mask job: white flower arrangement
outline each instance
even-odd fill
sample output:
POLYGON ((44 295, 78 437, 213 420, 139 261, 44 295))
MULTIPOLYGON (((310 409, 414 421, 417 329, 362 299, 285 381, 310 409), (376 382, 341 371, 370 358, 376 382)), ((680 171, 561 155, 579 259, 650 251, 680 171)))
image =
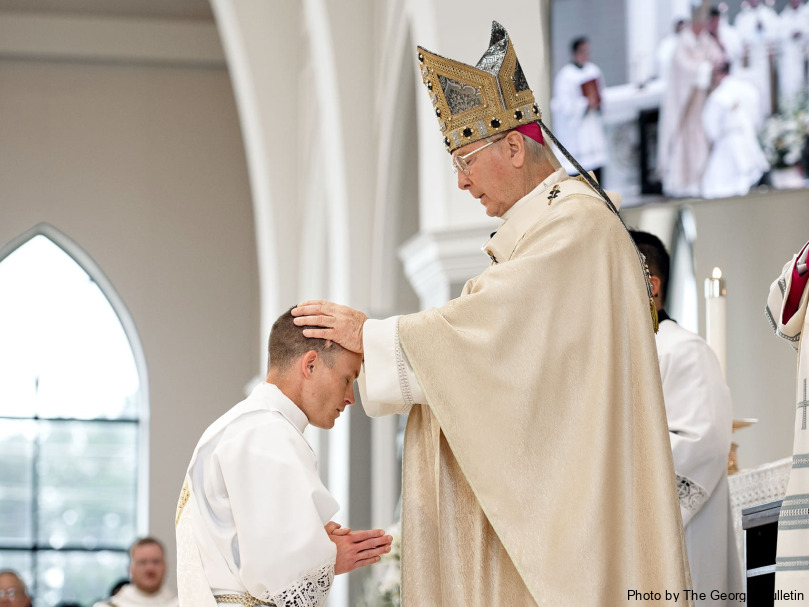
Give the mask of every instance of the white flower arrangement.
POLYGON ((380 562, 370 567, 370 571, 365 580, 362 604, 366 607, 401 607, 401 525, 399 521, 386 530, 393 538, 390 552, 382 556, 380 562))
POLYGON ((790 108, 786 108, 782 111, 767 118, 761 131, 760 138, 763 150, 772 168, 784 168, 793 166, 800 163, 809 132, 809 111, 805 96, 790 108))

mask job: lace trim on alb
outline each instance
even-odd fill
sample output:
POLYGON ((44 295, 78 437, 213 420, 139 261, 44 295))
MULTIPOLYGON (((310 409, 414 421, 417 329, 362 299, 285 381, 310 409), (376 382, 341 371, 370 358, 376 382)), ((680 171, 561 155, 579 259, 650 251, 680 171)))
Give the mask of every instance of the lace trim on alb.
POLYGON ((708 499, 709 495, 705 489, 687 477, 676 475, 676 480, 678 492, 678 496, 681 506, 693 514, 697 512, 708 499))
POLYGON ((326 599, 334 578, 334 563, 330 561, 317 568, 310 571, 284 589, 272 595, 268 592, 261 596, 261 600, 265 601, 276 607, 320 607, 326 599))

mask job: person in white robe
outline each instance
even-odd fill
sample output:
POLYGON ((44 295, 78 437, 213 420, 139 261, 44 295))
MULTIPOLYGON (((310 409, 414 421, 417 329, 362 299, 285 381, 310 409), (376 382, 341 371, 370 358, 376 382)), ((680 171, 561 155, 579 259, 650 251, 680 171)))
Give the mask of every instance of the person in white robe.
POLYGON ((799 94, 807 90, 807 57, 809 37, 809 15, 802 0, 790 0, 789 4, 784 8, 779 16, 781 40, 778 66, 779 100, 781 107, 794 107, 798 99, 799 94))
POLYGON ((165 550, 161 541, 151 537, 146 537, 136 541, 130 548, 130 583, 122 586, 118 593, 104 601, 96 603, 95 607, 178 607, 177 595, 164 584, 166 571, 165 550))
POLYGON ((319 478, 315 454, 303 434, 308 423, 329 430, 344 409, 354 402, 353 384, 359 372, 362 358, 328 341, 304 338, 287 311, 274 324, 270 335, 268 376, 248 397, 210 425, 197 444, 187 472, 176 515, 179 601, 181 607, 202 607, 227 604, 310 607, 324 605, 335 575, 378 561, 389 550, 392 539, 381 530, 351 531, 331 521, 339 506, 319 478))
MULTIPOLYGON (((604 91, 604 80, 600 68, 590 61, 590 46, 587 38, 578 38, 571 43, 572 61, 560 70, 554 81, 551 103, 554 131, 561 142, 578 161, 585 170, 593 172, 597 180, 601 183, 601 169, 608 161, 608 146, 602 116, 602 103, 604 91)), ((579 171, 562 155, 561 164, 570 174, 575 175, 579 171)))
POLYGON ((770 7, 758 0, 748 0, 748 5, 744 6, 736 17, 734 24, 743 42, 743 64, 745 74, 760 92, 762 118, 768 116, 778 109, 773 102, 774 65, 780 38, 780 23, 777 13, 770 7))
POLYGON ((719 7, 720 16, 718 32, 718 38, 721 42, 725 55, 726 60, 731 64, 731 68, 733 72, 738 71, 742 64, 744 46, 741 37, 736 28, 730 23, 727 4, 723 3, 719 7))
POLYGON ((661 108, 658 135, 658 172, 661 178, 664 194, 671 197, 699 197, 702 176, 709 156, 709 144, 702 124, 702 112, 711 82, 714 66, 723 60, 723 52, 715 37, 709 30, 709 24, 718 30, 718 16, 709 21, 703 13, 695 11, 692 22, 679 35, 661 108))
POLYGON ((683 18, 678 18, 674 24, 673 32, 665 36, 658 45, 656 52, 656 75, 659 80, 667 81, 669 71, 676 47, 679 33, 688 25, 688 21, 683 18))
MULTIPOLYGON (((549 148, 545 136, 564 154, 565 148, 545 125, 505 28, 494 22, 488 48, 474 67, 418 48, 417 57, 461 190, 467 190, 489 215, 505 221, 483 247, 492 265, 465 285, 462 295, 438 308, 375 322, 356 309, 321 300, 303 302, 293 309, 297 324, 322 324, 323 329, 304 329, 304 335, 333 339, 351 351, 364 353, 364 370, 358 382, 364 408, 371 416, 409 412, 404 439, 402 494, 402 601, 407 607, 564 606, 613 607, 642 591, 690 588, 654 340, 655 312, 640 256, 618 215, 619 195, 605 192, 571 155, 568 159, 582 174, 570 179, 549 148)), ((692 603, 680 594, 680 605, 692 603)))
POLYGON ((809 352, 804 347, 803 337, 809 334, 809 264, 809 241, 786 263, 777 279, 772 283, 765 310, 768 321, 775 334, 789 343, 797 352, 797 370, 795 399, 791 406, 795 407, 794 425, 793 459, 786 495, 783 500, 779 516, 776 558, 775 591, 776 605, 805 605, 809 598, 809 377, 809 352))
POLYGON ((700 336, 683 328, 665 312, 664 304, 669 280, 670 257, 658 237, 646 232, 632 231, 632 235, 649 268, 660 324, 656 340, 665 405, 692 582, 695 592, 704 593, 707 598, 696 602, 697 606, 725 607, 745 604, 740 600, 710 599, 712 589, 731 596, 743 592, 742 568, 733 530, 727 470, 732 428, 732 407, 729 389, 724 380, 717 356, 700 336))
POLYGON ((719 65, 715 72, 716 87, 707 98, 702 117, 704 130, 711 145, 711 151, 702 180, 701 193, 704 198, 732 197, 747 194, 752 186, 759 182, 764 173, 769 170, 769 165, 759 142, 757 132, 761 125, 761 117, 759 109, 759 92, 753 85, 741 77, 731 74, 729 63, 719 65))

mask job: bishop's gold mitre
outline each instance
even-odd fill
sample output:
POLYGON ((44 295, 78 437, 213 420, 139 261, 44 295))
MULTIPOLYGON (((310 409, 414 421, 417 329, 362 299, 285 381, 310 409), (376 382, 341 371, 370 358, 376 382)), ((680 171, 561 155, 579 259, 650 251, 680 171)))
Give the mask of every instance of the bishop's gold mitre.
POLYGON ((489 47, 474 67, 460 62, 445 58, 418 47, 418 59, 423 80, 429 92, 444 140, 445 147, 450 153, 459 148, 483 138, 540 120, 541 112, 529 87, 507 32, 501 24, 493 20, 489 47))

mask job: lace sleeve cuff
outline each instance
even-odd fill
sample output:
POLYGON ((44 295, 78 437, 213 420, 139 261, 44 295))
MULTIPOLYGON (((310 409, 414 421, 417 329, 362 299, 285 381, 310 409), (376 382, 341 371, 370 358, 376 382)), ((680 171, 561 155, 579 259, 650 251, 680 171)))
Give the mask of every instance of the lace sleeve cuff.
POLYGON ((680 505, 682 510, 688 513, 689 518, 698 512, 699 510, 709 498, 708 492, 698 484, 692 480, 684 476, 676 475, 676 480, 680 505))
POLYGON ((308 572, 289 586, 278 592, 273 593, 267 592, 260 599, 278 607, 319 607, 325 603, 334 578, 334 562, 330 561, 308 572))

